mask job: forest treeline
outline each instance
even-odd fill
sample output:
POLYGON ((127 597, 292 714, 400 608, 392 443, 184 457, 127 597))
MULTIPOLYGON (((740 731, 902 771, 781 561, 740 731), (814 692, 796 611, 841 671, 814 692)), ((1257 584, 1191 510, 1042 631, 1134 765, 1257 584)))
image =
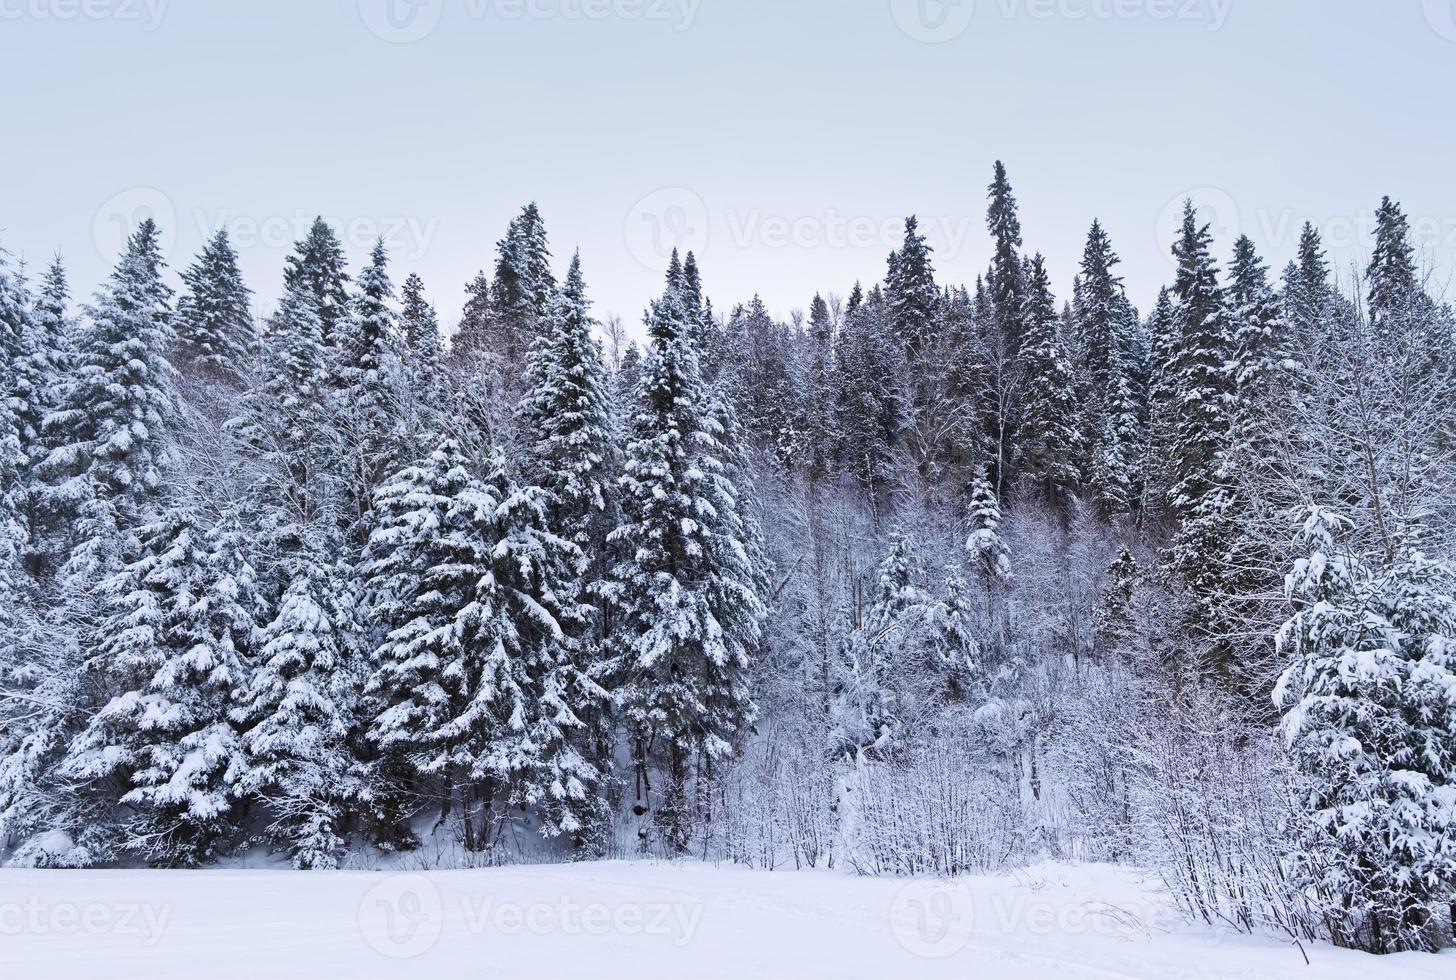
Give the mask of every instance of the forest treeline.
POLYGON ((944 283, 913 216, 881 282, 806 294, 807 310, 776 319, 758 298, 715 309, 695 255, 673 256, 636 344, 618 321, 593 319, 582 256, 558 266, 534 204, 512 220, 447 339, 418 274, 398 283, 382 241, 356 270, 322 219, 287 257, 281 299, 261 322, 224 230, 168 285, 158 226, 143 221, 91 301, 75 303, 61 258, 34 270, 0 252, 0 850, 16 865, 193 867, 271 849, 303 868, 357 866, 373 853, 451 847, 456 863, 683 853, 770 867, 831 865, 871 874, 959 873, 1051 856, 1145 863, 1161 871, 1190 916, 1387 952, 1449 943, 1456 896, 1456 591, 1451 572, 1456 457, 1456 316, 1428 290, 1402 209, 1382 201, 1369 266, 1340 275, 1307 225, 1295 261, 1275 275, 1247 237, 1216 244, 1189 201, 1173 249, 1177 275, 1144 312, 1128 300, 1110 231, 1093 222, 1075 279, 1059 298, 1042 257, 1023 242, 1014 191, 999 162, 987 193, 991 265, 972 285, 944 283))

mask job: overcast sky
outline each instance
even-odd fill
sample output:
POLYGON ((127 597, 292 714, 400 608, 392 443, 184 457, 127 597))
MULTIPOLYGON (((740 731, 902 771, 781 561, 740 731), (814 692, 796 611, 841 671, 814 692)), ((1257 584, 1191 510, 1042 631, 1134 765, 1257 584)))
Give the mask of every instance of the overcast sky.
POLYGON ((1369 223, 1382 193, 1403 201, 1442 288, 1456 266, 1456 2, 1447 0, 596 0, 0 0, 0 80, 6 94, 0 142, 0 245, 36 264, 60 249, 84 298, 109 270, 126 229, 150 212, 166 227, 173 267, 185 265, 206 233, 229 227, 264 312, 275 302, 285 254, 316 212, 337 223, 355 265, 380 233, 392 249, 396 281, 419 271, 449 325, 456 321, 465 280, 491 261, 493 245, 522 203, 539 202, 560 268, 579 246, 597 311, 637 322, 673 243, 699 251, 709 293, 722 310, 758 291, 779 316, 806 306, 815 291, 846 293, 855 280, 877 281, 906 214, 919 214, 942 281, 971 282, 989 260, 983 205, 994 159, 1004 159, 1020 201, 1027 249, 1046 253, 1060 298, 1067 296, 1088 224, 1098 216, 1109 230, 1135 301, 1145 308, 1172 273, 1167 250, 1181 197, 1194 195, 1213 222, 1224 262, 1241 228, 1277 269, 1291 256, 1303 220, 1321 227, 1344 268, 1368 252, 1369 223))

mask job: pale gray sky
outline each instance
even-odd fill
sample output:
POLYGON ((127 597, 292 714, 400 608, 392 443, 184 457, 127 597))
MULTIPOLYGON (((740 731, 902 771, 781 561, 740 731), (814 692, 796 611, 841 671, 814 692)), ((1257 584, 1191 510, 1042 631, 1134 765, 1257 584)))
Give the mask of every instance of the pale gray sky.
POLYGON ((1382 193, 1402 200, 1441 282, 1456 268, 1456 125, 1456 1, 1444 0, 552 0, 0 0, 0 81, 7 95, 0 152, 0 244, 36 263, 62 250, 80 296, 90 296, 135 217, 153 212, 168 229, 174 268, 184 265, 213 228, 231 228, 263 309, 272 306, 289 246, 316 212, 337 221, 355 265, 381 232, 392 246, 397 281, 418 270, 449 324, 457 318, 464 281, 491 260, 493 244, 523 202, 539 201, 560 267, 579 245, 597 310, 634 321, 659 284, 665 250, 676 242, 700 251, 709 292, 721 309, 758 291, 780 316, 824 292, 878 279, 905 214, 919 214, 943 281, 971 282, 988 260, 983 197, 994 159, 1005 159, 1019 197, 1028 249, 1046 252, 1060 297, 1067 296, 1088 223, 1099 215, 1110 232, 1135 300, 1145 307, 1172 272, 1166 249, 1180 198, 1191 192, 1210 212, 1225 260, 1237 229, 1249 233, 1277 270, 1292 253, 1302 221, 1314 221, 1343 267, 1365 254, 1369 222, 1382 193))

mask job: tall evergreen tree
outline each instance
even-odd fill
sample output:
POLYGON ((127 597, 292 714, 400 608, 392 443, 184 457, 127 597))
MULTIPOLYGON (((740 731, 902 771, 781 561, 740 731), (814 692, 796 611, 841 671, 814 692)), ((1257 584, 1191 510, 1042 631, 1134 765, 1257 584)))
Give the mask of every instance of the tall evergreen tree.
POLYGON ((726 757, 754 714, 747 678, 765 612, 747 547, 735 534, 741 527, 740 503, 724 470, 721 436, 708 413, 681 292, 681 279, 670 274, 666 291, 653 305, 647 322, 651 344, 645 356, 623 480, 625 522, 612 537, 629 551, 614 573, 618 657, 615 664, 618 701, 631 728, 640 789, 645 788, 650 745, 663 744, 668 756, 668 787, 660 814, 671 845, 684 847, 687 767, 695 752, 709 761, 726 757))
POLYGON ((509 225, 506 236, 497 244, 497 257, 491 295, 492 319, 494 329, 490 349, 511 369, 520 367, 537 335, 549 325, 557 285, 550 268, 551 255, 544 223, 536 205, 531 202, 509 225))
POLYGON ((237 382, 247 367, 256 342, 255 330, 250 309, 251 291, 244 283, 238 265, 237 256, 224 229, 207 242, 194 263, 180 275, 186 288, 178 303, 174 322, 181 363, 199 368, 211 375, 237 382))
POLYGON ((1053 498, 1075 490, 1078 480, 1077 461, 1080 439, 1076 424, 1075 392, 1072 371, 1059 336, 1060 325, 1043 257, 1039 253, 1028 262, 1026 272, 1026 307, 1022 315, 1025 330, 1022 357, 1025 363, 1028 394, 1022 421, 1021 471, 1053 498))
POLYGON ((1022 330, 1020 318, 1024 305, 1024 281, 1022 275, 1022 236, 1017 204, 1004 164, 996 160, 992 182, 988 190, 989 203, 987 221, 993 241, 993 255, 987 283, 996 325, 1010 354, 1014 356, 1020 350, 1022 330))
POLYGON ((835 362, 835 332, 828 305, 820 295, 816 294, 811 304, 809 322, 809 360, 804 397, 805 409, 804 428, 808 452, 807 465, 811 478, 822 481, 836 468, 840 433, 836 417, 839 383, 835 362))
POLYGON ((554 499, 550 507, 553 526, 587 552, 602 556, 613 510, 615 470, 610 393, 597 342, 592 335, 593 326, 579 254, 574 256, 556 308, 553 325, 533 346, 528 373, 532 386, 523 404, 523 431, 529 438, 527 473, 534 484, 550 491, 554 499))
POLYGON ((298 869, 337 868, 344 845, 342 834, 347 817, 346 806, 361 795, 348 742, 352 691, 363 679, 351 672, 345 625, 336 609, 338 587, 317 557, 307 556, 294 563, 297 569, 282 596, 275 616, 261 627, 256 638, 257 664, 238 692, 239 702, 230 715, 239 728, 243 758, 237 766, 236 787, 240 794, 263 797, 270 807, 270 837, 289 851, 298 869))
POLYGON ((62 771, 114 796, 120 849, 160 865, 195 866, 217 858, 236 829, 232 778, 242 751, 227 712, 241 684, 255 626, 247 597, 252 586, 250 569, 237 552, 235 537, 203 531, 185 506, 140 531, 140 554, 107 581, 108 613, 97 632, 95 653, 88 665, 109 697, 71 746, 62 771))
POLYGON ((580 749, 581 714, 603 693, 584 671, 575 639, 586 613, 574 592, 581 551, 546 529, 546 492, 513 486, 498 455, 486 480, 473 479, 458 445, 447 439, 422 466, 407 468, 380 489, 376 504, 381 518, 369 546, 370 588, 379 622, 387 632, 374 657, 377 667, 368 689, 384 702, 369 735, 387 756, 400 759, 417 780, 441 779, 446 801, 461 801, 467 848, 489 843, 475 825, 477 786, 487 809, 494 803, 535 807, 545 834, 585 834, 597 817, 596 772, 580 749))
POLYGON ((480 359, 489 348, 491 341, 492 312, 490 279, 482 269, 466 286, 466 299, 457 329, 451 340, 450 357, 452 363, 460 366, 471 365, 480 359))
POLYGON ((1368 314, 1377 331, 1386 332, 1398 328, 1397 321, 1410 317, 1418 310, 1421 293, 1414 260, 1414 248, 1409 241, 1409 223, 1399 204, 1387 197, 1383 198, 1376 215, 1375 247, 1366 274, 1368 293, 1368 314))
POLYGON ((1449 803, 1456 783, 1456 712, 1449 694, 1456 686, 1452 638, 1456 633, 1456 601, 1449 571, 1424 556, 1408 542, 1385 568, 1370 568, 1340 542, 1349 521, 1315 508, 1302 532, 1308 555, 1296 562, 1287 584, 1295 613, 1279 632, 1279 647, 1293 661, 1276 688, 1275 701, 1287 710, 1282 729, 1303 775, 1309 818, 1294 862, 1298 881, 1323 914, 1338 943, 1380 953, 1435 948, 1440 928, 1431 913, 1434 904, 1448 903, 1456 885, 1456 810, 1449 803))
POLYGON ((109 561, 101 555, 112 530, 131 531, 148 519, 163 482, 163 471, 172 456, 169 433, 178 413, 173 370, 165 355, 174 340, 166 301, 171 292, 162 282, 158 227, 148 218, 131 238, 111 279, 87 311, 89 322, 80 339, 77 365, 59 394, 57 406, 44 420, 46 435, 55 442, 38 471, 46 483, 38 501, 50 518, 80 520, 81 538, 92 560, 109 561))
POLYGON ((906 408, 897 383, 903 358, 885 320, 884 305, 874 293, 867 301, 857 283, 847 308, 845 334, 838 353, 838 369, 841 383, 838 419, 841 441, 839 451, 845 467, 873 501, 878 498, 890 481, 894 468, 894 452, 905 424, 906 408))
POLYGON ((1236 351, 1216 264, 1209 251, 1211 239, 1207 226, 1199 226, 1191 200, 1185 203, 1183 225, 1173 251, 1179 262, 1175 288, 1176 343, 1169 368, 1170 390, 1177 393, 1169 450, 1172 485, 1169 504, 1180 519, 1171 554, 1172 564, 1198 601, 1205 629, 1217 633, 1211 606, 1222 593, 1231 535, 1227 465, 1230 427, 1227 403, 1231 382, 1227 368, 1236 351))
POLYGON ((321 217, 316 217, 306 237, 295 244, 294 252, 285 259, 284 285, 286 290, 293 291, 310 299, 320 323, 322 343, 327 347, 338 343, 340 323, 350 316, 347 267, 342 247, 333 230, 321 217))
POLYGON ((1082 257, 1077 321, 1088 386, 1088 401, 1084 408, 1084 436, 1089 453, 1088 471, 1092 491, 1107 514, 1125 513, 1134 502, 1140 437, 1130 357, 1133 340, 1130 334, 1136 324, 1123 290, 1122 281, 1112 270, 1120 261, 1099 221, 1093 222, 1082 257))
POLYGON ((393 308, 394 288, 388 274, 388 255, 381 238, 372 251, 370 264, 360 271, 352 312, 338 340, 339 414, 346 455, 344 481, 349 509, 346 518, 361 530, 368 513, 372 492, 392 465, 398 447, 395 440, 398 409, 397 386, 400 380, 400 346, 399 324, 393 308))

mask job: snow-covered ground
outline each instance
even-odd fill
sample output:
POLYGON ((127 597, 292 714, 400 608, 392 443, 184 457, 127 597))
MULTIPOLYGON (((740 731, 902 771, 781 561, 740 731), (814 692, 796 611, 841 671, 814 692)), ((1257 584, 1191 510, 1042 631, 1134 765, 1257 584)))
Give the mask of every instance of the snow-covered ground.
POLYGON ((195 872, 44 872, 0 869, 0 977, 13 978, 321 978, 428 977, 670 980, 780 978, 1011 978, 1101 978, 1284 980, 1297 977, 1397 980, 1456 977, 1456 955, 1375 958, 1319 945, 1302 952, 1290 943, 1182 926, 1157 883, 1135 872, 1103 866, 1047 865, 1007 876, 919 882, 859 878, 837 872, 762 872, 688 864, 605 863, 453 872, 333 874, 235 870, 195 872))

